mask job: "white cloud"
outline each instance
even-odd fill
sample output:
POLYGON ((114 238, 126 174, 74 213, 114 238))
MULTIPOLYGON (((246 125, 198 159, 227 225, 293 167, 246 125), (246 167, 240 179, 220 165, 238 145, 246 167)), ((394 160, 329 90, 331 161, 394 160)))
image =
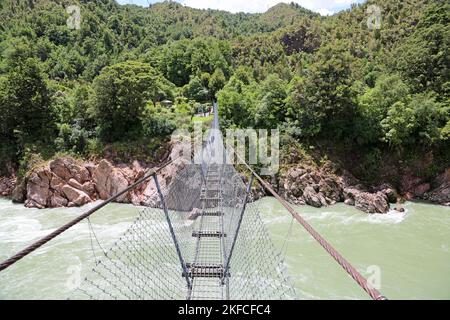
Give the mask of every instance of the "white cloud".
POLYGON ((264 12, 269 8, 281 2, 288 3, 295 2, 306 8, 317 12, 323 15, 327 15, 332 14, 340 10, 348 7, 353 3, 363 2, 360 0, 179 0, 179 2, 187 6, 197 8, 208 9, 206 8, 223 10, 231 12, 249 12, 253 13, 258 12, 264 12))

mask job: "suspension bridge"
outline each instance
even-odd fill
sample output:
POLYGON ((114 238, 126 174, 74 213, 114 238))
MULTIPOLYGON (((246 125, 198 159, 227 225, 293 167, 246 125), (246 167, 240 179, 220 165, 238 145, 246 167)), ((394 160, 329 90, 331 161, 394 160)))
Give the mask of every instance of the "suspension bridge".
POLYGON ((277 300, 298 298, 282 257, 273 244, 261 218, 257 202, 252 201, 252 185, 258 183, 277 199, 287 210, 369 295, 374 300, 386 300, 379 291, 371 287, 367 280, 318 233, 247 164, 245 164, 250 176, 246 182, 227 158, 219 126, 217 105, 214 105, 214 117, 212 128, 201 150, 201 164, 190 162, 185 164, 167 187, 162 188, 157 177, 160 170, 178 160, 174 158, 158 169, 153 169, 132 185, 14 255, 0 264, 0 272, 44 245, 49 241, 84 220, 121 196, 145 183, 153 183, 156 191, 150 202, 151 206, 141 208, 136 219, 122 236, 107 250, 102 249, 92 229, 93 237, 101 249, 101 255, 95 258, 95 265, 69 299, 122 299, 238 300, 277 300))

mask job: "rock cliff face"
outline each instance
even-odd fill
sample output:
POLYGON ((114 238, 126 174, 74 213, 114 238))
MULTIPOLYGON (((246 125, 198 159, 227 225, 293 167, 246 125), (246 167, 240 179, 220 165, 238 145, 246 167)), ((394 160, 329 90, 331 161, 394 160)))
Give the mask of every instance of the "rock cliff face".
POLYGON ((305 204, 320 208, 340 202, 344 202, 349 205, 355 206, 359 210, 369 213, 387 213, 390 207, 389 202, 394 202, 397 200, 393 188, 386 186, 381 187, 379 191, 375 192, 370 192, 348 173, 344 172, 343 176, 338 176, 320 169, 297 166, 289 170, 280 176, 280 194, 293 203, 301 205, 305 204))
POLYGON ((431 183, 422 181, 421 179, 408 172, 403 176, 399 190, 388 184, 384 184, 376 187, 367 188, 349 173, 344 171, 340 176, 335 175, 321 169, 304 167, 299 165, 288 170, 279 176, 279 188, 281 195, 293 203, 301 205, 306 204, 316 207, 320 207, 334 204, 338 202, 344 202, 349 205, 355 206, 359 210, 369 213, 387 213, 390 209, 390 205, 397 202, 402 199, 411 200, 426 200, 443 205, 450 206, 450 169, 438 177, 431 183))
MULTIPOLYGON (((367 213, 387 213, 390 209, 390 205, 402 199, 412 200, 417 199, 425 200, 444 205, 450 206, 450 168, 431 182, 425 182, 410 173, 404 175, 398 190, 389 184, 384 184, 376 187, 368 188, 362 184, 348 172, 343 171, 339 176, 323 169, 298 165, 280 174, 269 181, 280 194, 289 201, 295 204, 321 207, 343 202, 367 213)), ((105 200, 143 177, 148 168, 135 161, 130 165, 114 165, 105 159, 95 163, 88 162, 83 163, 69 157, 64 157, 51 161, 46 165, 35 169, 29 174, 27 179, 16 185, 16 178, 0 178, 0 196, 10 196, 14 202, 25 203, 25 207, 36 208, 47 208, 80 206, 96 200, 105 200)), ((156 187, 153 180, 149 179, 146 183, 120 197, 116 202, 140 205, 157 205, 159 201, 156 192, 156 187)), ((186 164, 182 161, 177 161, 159 172, 158 179, 160 184, 163 189, 169 185, 172 179, 186 164)), ((252 189, 253 201, 267 195, 263 188, 254 186, 252 189)))
POLYGON ((87 203, 100 199, 106 194, 102 192, 102 186, 95 183, 95 174, 101 174, 101 169, 105 166, 114 169, 112 165, 106 161, 102 161, 99 165, 89 164, 83 164, 78 162, 72 158, 66 157, 51 161, 48 165, 35 169, 29 176, 27 180, 25 207, 47 208, 81 206, 87 203))
MULTIPOLYGON (((32 171, 27 178, 25 183, 20 184, 15 187, 7 180, 3 178, 0 183, 3 196, 11 196, 14 202, 24 202, 27 208, 50 208, 80 206, 98 200, 105 200, 116 194, 143 177, 148 169, 142 166, 136 161, 131 165, 114 165, 105 159, 97 163, 82 163, 70 157, 63 157, 52 161, 47 164, 32 171)), ((116 202, 123 203, 132 203, 136 205, 150 204, 156 198, 156 188, 153 180, 149 179, 138 188, 129 192, 118 198, 116 202)), ((162 188, 166 187, 172 178, 184 166, 183 162, 167 166, 159 173, 158 178, 162 188)))
POLYGON ((446 172, 437 177, 432 184, 432 190, 424 194, 423 198, 426 200, 444 205, 450 206, 450 167, 446 172))
POLYGON ((16 181, 15 177, 8 178, 6 177, 0 177, 0 196, 6 197, 11 195, 15 187, 16 181))

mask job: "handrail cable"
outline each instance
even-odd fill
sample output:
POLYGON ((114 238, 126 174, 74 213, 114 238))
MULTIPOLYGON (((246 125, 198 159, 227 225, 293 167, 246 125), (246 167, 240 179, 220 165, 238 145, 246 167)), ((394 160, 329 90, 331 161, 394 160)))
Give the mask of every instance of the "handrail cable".
POLYGON ((387 298, 381 294, 378 290, 369 285, 368 281, 326 240, 303 218, 290 206, 288 202, 284 199, 263 179, 255 172, 255 170, 248 165, 237 152, 234 152, 247 169, 253 174, 260 184, 263 187, 271 193, 283 206, 306 230, 337 262, 357 283, 366 293, 368 293, 373 300, 387 300, 387 298))
POLYGON ((90 216, 105 206, 111 203, 117 199, 121 196, 134 189, 143 183, 151 178, 157 173, 181 157, 181 154, 174 159, 172 159, 157 169, 150 169, 145 176, 134 183, 118 193, 89 210, 83 214, 72 220, 46 236, 33 243, 1 263, 0 266, 0 272, 9 267, 53 239, 77 224, 90 216))

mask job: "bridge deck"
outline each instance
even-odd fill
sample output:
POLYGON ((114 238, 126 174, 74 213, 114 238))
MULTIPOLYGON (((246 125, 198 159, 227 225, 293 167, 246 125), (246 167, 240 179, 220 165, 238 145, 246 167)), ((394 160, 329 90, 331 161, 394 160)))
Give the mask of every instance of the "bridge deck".
POLYGON ((209 169, 206 175, 206 181, 201 193, 202 212, 196 220, 193 237, 196 237, 195 257, 193 262, 188 265, 189 275, 192 280, 192 290, 190 293, 190 299, 194 300, 201 299, 213 300, 215 299, 222 300, 226 298, 226 286, 221 284, 225 260, 223 222, 223 215, 220 209, 221 192, 220 191, 220 176, 219 167, 212 165, 209 169))
MULTIPOLYGON (((83 298, 98 299, 195 299, 214 300, 283 299, 295 297, 295 291, 283 271, 285 267, 266 230, 255 203, 246 208, 251 181, 247 186, 240 175, 227 159, 222 135, 219 129, 217 105, 215 104, 215 116, 211 131, 199 155, 202 161, 200 166, 194 162, 186 166, 172 178, 170 184, 162 189, 155 171, 120 193, 126 193, 152 178, 157 190, 148 202, 149 206, 141 209, 139 215, 129 228, 107 252, 103 250, 89 223, 91 240, 95 237, 102 253, 98 260, 93 248, 95 267, 77 291, 83 298)), ((58 230, 63 232, 95 211, 89 211, 58 230)), ((96 207, 96 211, 116 198, 114 197, 96 207)), ((39 243, 46 243, 48 238, 42 238, 39 243)), ((161 170, 177 159, 173 159, 161 170)))

